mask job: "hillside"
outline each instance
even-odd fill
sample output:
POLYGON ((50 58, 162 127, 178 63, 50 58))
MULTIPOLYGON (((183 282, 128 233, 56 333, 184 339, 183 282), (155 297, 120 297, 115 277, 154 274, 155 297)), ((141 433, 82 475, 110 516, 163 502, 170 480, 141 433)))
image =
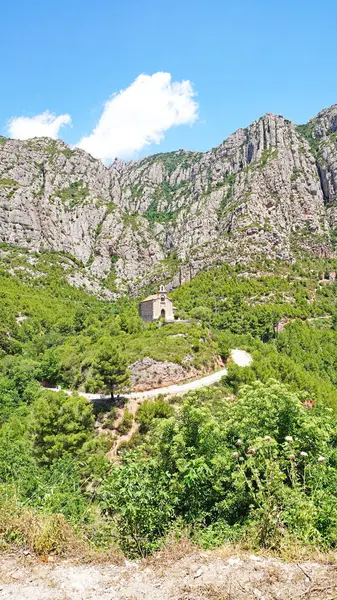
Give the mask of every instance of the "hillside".
MULTIPOLYGON (((80 150, 70 150, 65 144, 41 138, 23 142, 1 139, 0 352, 0 549, 29 552, 40 557, 72 556, 80 559, 145 558, 180 539, 189 539, 198 548, 230 547, 251 552, 267 551, 284 557, 335 552, 337 541, 337 331, 336 180, 336 130, 337 106, 323 111, 307 125, 298 127, 280 117, 267 115, 205 155, 180 151, 125 164, 117 161, 108 168, 80 150), (138 296, 162 280, 168 280, 179 320, 170 324, 141 322, 138 312, 138 296), (147 398, 138 403, 123 395, 127 390, 162 389, 172 383, 201 377, 226 366, 226 376, 214 385, 190 391, 184 396, 147 398), (251 353, 253 363, 242 368, 230 360, 234 347, 251 353), (110 394, 110 399, 90 402, 77 391, 110 394), (45 386, 73 389, 72 395, 46 390, 45 386)), ((329 592, 326 571, 317 567, 317 581, 329 592)), ((294 591, 304 597, 306 580, 301 580, 294 591)), ((226 584, 214 593, 227 594, 226 584)), ((275 567, 281 578, 284 567, 275 567)))
POLYGON ((3 243, 39 252, 48 250, 65 253, 76 262, 68 277, 69 281, 97 294, 112 298, 117 293, 130 292, 136 294, 146 287, 159 281, 166 281, 175 287, 189 280, 204 268, 224 262, 231 264, 246 263, 258 257, 291 261, 303 250, 322 256, 334 256, 337 224, 337 104, 320 113, 306 125, 297 126, 281 116, 268 114, 244 129, 239 129, 219 146, 206 153, 180 151, 156 155, 127 163, 117 160, 108 168, 80 149, 71 149, 61 141, 37 138, 25 142, 0 138, 0 238, 3 243))

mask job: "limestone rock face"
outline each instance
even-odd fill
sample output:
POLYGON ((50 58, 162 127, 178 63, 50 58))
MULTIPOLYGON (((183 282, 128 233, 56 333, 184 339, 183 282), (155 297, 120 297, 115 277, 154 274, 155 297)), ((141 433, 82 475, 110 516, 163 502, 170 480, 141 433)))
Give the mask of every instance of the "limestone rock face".
POLYGON ((194 368, 188 371, 181 366, 175 363, 157 361, 151 358, 147 357, 134 363, 130 366, 131 374, 131 379, 132 389, 136 391, 141 391, 163 387, 174 384, 197 375, 198 373, 194 368))
POLYGON ((23 141, 0 138, 0 241, 37 251, 50 250, 69 254, 79 261, 81 268, 71 282, 96 292, 99 287, 112 296, 117 293, 136 293, 145 285, 164 280, 173 287, 185 282, 202 269, 223 261, 231 263, 246 262, 260 256, 292 261, 296 248, 331 253, 330 230, 337 228, 337 105, 324 110, 305 126, 296 126, 279 115, 267 114, 245 129, 240 129, 217 147, 206 153, 180 151, 156 155, 127 163, 116 159, 108 168, 80 149, 71 150, 64 142, 41 138, 23 141))
POLYGON ((337 207, 337 105, 333 105, 330 109, 326 109, 319 113, 316 118, 309 122, 309 127, 311 127, 313 139, 315 143, 314 147, 325 201, 329 210, 327 211, 334 216, 335 210, 334 203, 337 207))

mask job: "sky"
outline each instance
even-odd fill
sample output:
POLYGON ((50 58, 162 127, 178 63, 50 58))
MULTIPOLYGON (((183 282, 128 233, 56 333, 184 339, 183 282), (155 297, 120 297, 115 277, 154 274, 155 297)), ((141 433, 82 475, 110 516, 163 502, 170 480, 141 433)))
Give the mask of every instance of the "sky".
POLYGON ((0 134, 22 139, 43 135, 60 138, 70 145, 77 145, 108 164, 117 156, 126 160, 178 149, 205 151, 219 144, 239 127, 244 127, 267 112, 281 114, 297 123, 305 122, 320 110, 337 102, 336 60, 337 56, 337 0, 282 0, 169 0, 48 0, 7 0, 1 8, 0 65, 1 81, 0 134))

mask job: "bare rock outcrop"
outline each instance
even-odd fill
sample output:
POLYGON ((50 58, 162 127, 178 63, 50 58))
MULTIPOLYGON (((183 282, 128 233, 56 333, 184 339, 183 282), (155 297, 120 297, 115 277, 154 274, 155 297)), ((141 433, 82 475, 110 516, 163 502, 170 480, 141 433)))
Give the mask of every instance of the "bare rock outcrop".
POLYGON ((135 391, 143 391, 157 388, 164 387, 178 383, 186 379, 198 375, 198 371, 192 368, 191 367, 188 371, 180 365, 166 361, 157 361, 149 357, 145 357, 145 358, 134 363, 130 366, 131 374, 131 379, 132 389, 135 391))
POLYGON ((137 292, 146 284, 164 280, 174 286, 187 281, 202 269, 224 261, 232 264, 262 257, 294 260, 295 251, 303 249, 326 254, 331 253, 330 232, 337 227, 337 104, 323 111, 305 126, 298 127, 280 115, 267 114, 244 129, 240 129, 217 147, 206 153, 180 151, 156 155, 127 163, 116 159, 108 168, 80 149, 71 150, 64 142, 42 138, 23 141, 0 138, 0 241, 36 251, 51 250, 72 255, 80 264, 79 274, 72 277, 72 282, 90 290, 105 289, 111 294, 137 292))

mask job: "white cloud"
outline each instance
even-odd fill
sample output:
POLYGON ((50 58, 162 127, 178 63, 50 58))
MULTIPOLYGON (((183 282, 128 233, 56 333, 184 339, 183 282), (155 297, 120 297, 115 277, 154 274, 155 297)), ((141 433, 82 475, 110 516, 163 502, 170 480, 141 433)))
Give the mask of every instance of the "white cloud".
POLYGON ((9 136, 16 139, 26 140, 35 137, 44 137, 44 136, 56 139, 58 136, 60 128, 71 123, 71 118, 69 114, 65 114, 57 116, 49 111, 46 111, 41 114, 33 117, 14 117, 9 120, 7 128, 9 136))
POLYGON ((150 76, 143 74, 138 76, 134 82, 127 88, 112 96, 105 104, 101 118, 91 134, 81 139, 76 145, 87 151, 95 157, 106 161, 116 158, 130 158, 146 146, 152 143, 158 144, 164 137, 165 132, 174 125, 193 124, 198 118, 198 105, 194 99, 195 94, 190 81, 172 82, 170 73, 158 72, 150 76))

